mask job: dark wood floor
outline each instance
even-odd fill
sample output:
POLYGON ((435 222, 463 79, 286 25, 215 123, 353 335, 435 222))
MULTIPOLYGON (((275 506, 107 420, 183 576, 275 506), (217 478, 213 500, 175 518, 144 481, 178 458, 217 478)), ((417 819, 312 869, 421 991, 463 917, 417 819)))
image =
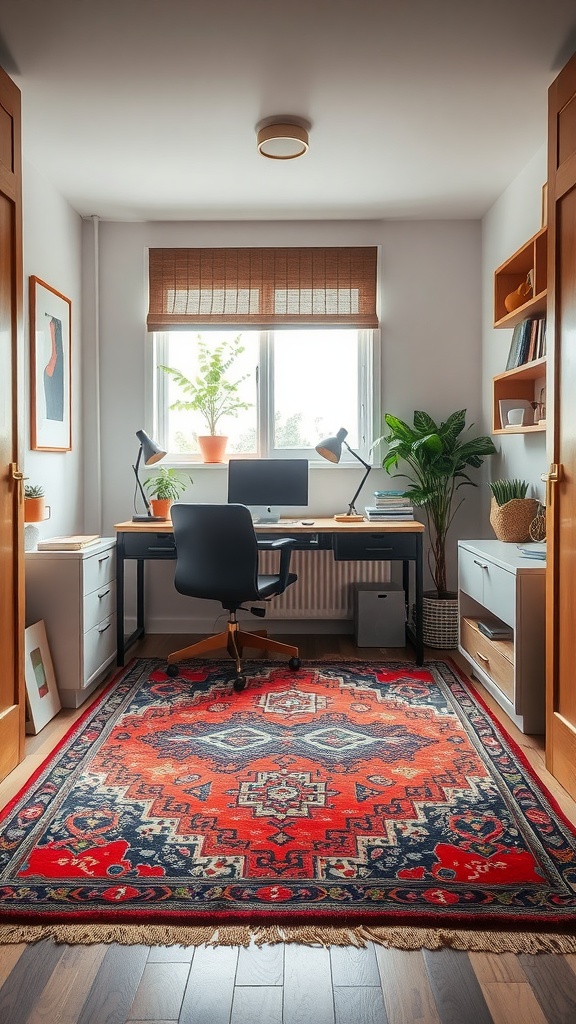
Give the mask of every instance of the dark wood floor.
MULTIPOLYGON (((280 944, 261 947, 159 947, 108 945, 72 946, 43 941, 34 945, 0 945, 0 1024, 197 1024, 389 1024, 576 1024, 576 956, 467 953, 449 950, 405 952, 370 944, 364 949, 280 944)), ((0 786, 0 807, 16 792, 80 713, 65 710, 37 736, 28 740, 26 761, 0 786)), ((369 660, 399 660, 399 650, 365 649, 359 652, 347 636, 285 638, 299 644, 301 657, 360 656, 369 660)), ((522 736, 500 712, 503 721, 570 819, 576 824, 576 805, 545 771, 543 738, 522 736)), ((161 657, 193 640, 182 636, 153 636, 144 639, 130 654, 161 657)), ((444 652, 429 651, 426 658, 442 659, 444 652)), ((484 698, 499 714, 496 704, 482 691, 484 698)), ((455 651, 446 653, 464 667, 455 651)))

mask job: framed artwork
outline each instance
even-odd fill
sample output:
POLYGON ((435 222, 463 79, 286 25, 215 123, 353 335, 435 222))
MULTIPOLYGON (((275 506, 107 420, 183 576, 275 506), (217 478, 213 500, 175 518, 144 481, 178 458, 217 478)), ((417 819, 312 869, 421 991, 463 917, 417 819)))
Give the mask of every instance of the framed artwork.
POLYGON ((70 451, 71 445, 71 301, 41 280, 31 275, 29 283, 31 375, 31 449, 44 451, 70 451))
POLYGON ((44 621, 42 620, 26 628, 25 633, 25 671, 26 693, 26 732, 36 734, 57 714, 61 707, 60 697, 57 689, 44 621))

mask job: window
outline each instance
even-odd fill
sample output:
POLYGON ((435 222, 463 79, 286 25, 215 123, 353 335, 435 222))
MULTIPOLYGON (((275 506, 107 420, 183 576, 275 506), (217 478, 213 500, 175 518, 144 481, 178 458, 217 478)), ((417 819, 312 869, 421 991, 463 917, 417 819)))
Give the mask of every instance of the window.
POLYGON ((323 461, 313 452, 317 442, 345 425, 351 447, 367 456, 377 404, 374 400, 374 385, 378 380, 372 331, 330 328, 268 331, 170 331, 153 334, 153 351, 156 418, 152 434, 177 462, 201 461, 197 436, 211 431, 200 410, 190 408, 190 397, 182 380, 196 381, 202 358, 205 362, 217 348, 226 361, 233 356, 225 378, 237 387, 236 393, 240 407, 234 414, 223 414, 216 426, 216 432, 229 436, 227 451, 263 457, 302 456, 323 461))
POLYGON ((316 441, 346 426, 351 447, 367 456, 379 406, 374 388, 379 383, 378 354, 375 342, 376 314, 376 248, 375 247, 316 247, 219 249, 215 248, 151 249, 149 253, 150 298, 147 325, 153 336, 153 370, 155 402, 154 435, 180 461, 193 461, 200 455, 197 437, 205 433, 225 433, 229 438, 228 451, 263 457, 304 454, 313 459, 316 441), (223 363, 236 408, 210 408, 210 428, 194 395, 193 382, 223 363))

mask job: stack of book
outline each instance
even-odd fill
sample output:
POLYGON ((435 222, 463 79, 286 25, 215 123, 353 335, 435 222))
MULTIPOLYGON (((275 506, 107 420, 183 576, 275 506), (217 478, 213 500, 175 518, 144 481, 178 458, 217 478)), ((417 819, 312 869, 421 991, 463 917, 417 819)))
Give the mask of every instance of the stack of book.
POLYGON ((546 317, 539 317, 526 319, 514 327, 506 369, 511 369, 543 357, 546 353, 546 317))
POLYGON ((383 521, 414 520, 414 510, 409 498, 404 496, 402 491, 374 491, 374 504, 365 507, 365 516, 370 521, 383 521))

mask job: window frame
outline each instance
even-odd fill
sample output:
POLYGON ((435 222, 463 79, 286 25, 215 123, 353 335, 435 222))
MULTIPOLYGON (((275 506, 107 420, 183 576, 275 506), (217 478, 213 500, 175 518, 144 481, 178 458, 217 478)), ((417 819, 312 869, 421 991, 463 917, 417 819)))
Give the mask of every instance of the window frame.
MULTIPOLYGON (((354 450, 371 465, 379 465, 371 448, 371 439, 380 435, 381 403, 381 341, 379 328, 358 328, 358 420, 359 442, 354 450)), ((256 432, 258 452, 242 454, 247 458, 307 458, 312 465, 325 467, 329 463, 312 448, 294 449, 276 449, 273 445, 274 402, 273 387, 273 337, 276 331, 263 329, 258 332, 258 363, 256 369, 256 432)), ((145 377, 146 405, 146 427, 155 440, 163 444, 167 434, 168 400, 168 378, 156 368, 168 360, 167 347, 170 330, 147 333, 151 343, 148 349, 147 370, 145 377)), ((169 451, 166 458, 168 464, 197 467, 204 464, 200 452, 187 454, 169 451)), ((357 460, 343 447, 340 466, 350 465, 357 468, 357 460)), ((203 333, 202 328, 194 326, 189 333, 203 333)), ((239 333, 244 328, 222 327, 239 333)), ((347 325, 344 330, 353 329, 347 325)))

